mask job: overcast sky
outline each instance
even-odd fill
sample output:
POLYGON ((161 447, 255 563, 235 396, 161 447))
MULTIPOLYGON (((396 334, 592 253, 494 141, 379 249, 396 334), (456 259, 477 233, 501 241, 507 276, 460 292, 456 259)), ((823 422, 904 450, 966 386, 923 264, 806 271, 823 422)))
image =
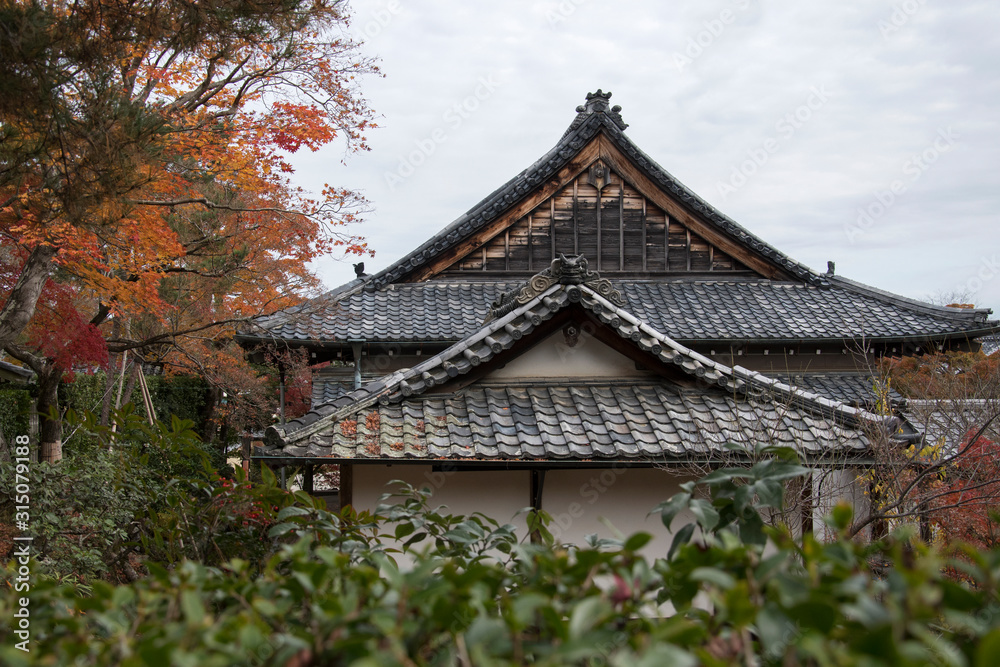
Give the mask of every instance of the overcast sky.
MULTIPOLYGON (((380 116, 381 127, 369 134, 372 152, 343 159, 342 146, 296 157, 296 183, 317 191, 325 182, 362 191, 375 209, 356 230, 366 236, 377 255, 364 261, 372 274, 404 255, 535 161, 558 141, 589 91, 611 90, 636 144, 684 184, 773 246, 819 272, 833 259, 838 274, 916 299, 949 292, 966 293, 977 306, 1000 307, 1000 3, 930 0, 818 3, 727 0, 694 2, 565 0, 561 2, 353 0, 354 32, 365 40, 364 53, 380 58, 385 78, 364 80, 362 90, 380 116)), ((328 288, 353 279, 351 260, 316 264, 328 288)))

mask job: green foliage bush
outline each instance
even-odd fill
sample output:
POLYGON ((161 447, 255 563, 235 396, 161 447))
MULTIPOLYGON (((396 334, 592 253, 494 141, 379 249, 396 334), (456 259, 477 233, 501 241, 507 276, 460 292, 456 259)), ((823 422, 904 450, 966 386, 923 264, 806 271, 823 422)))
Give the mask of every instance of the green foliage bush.
MULTIPOLYGON (((969 553, 953 560, 900 532, 869 546, 849 540, 850 508, 838 507, 829 521, 838 536, 826 544, 809 535, 799 540, 760 521, 760 507, 780 502, 781 482, 803 472, 794 462, 778 459, 746 469, 717 471, 700 483, 712 493, 706 500, 693 484, 658 509, 667 525, 684 509, 696 518, 690 529, 679 530, 668 558, 649 558, 641 552, 652 536, 640 532, 622 541, 590 539, 585 546, 569 547, 553 543, 544 514, 529 514, 529 525, 541 539, 536 543, 518 541, 511 527, 482 516, 459 517, 431 507, 428 492, 407 487, 374 515, 324 512, 306 496, 281 494, 269 473, 255 494, 281 504, 267 533, 279 549, 258 568, 242 558, 217 566, 177 559, 168 567, 149 564, 149 576, 126 587, 95 582, 90 596, 41 577, 31 592, 31 654, 19 652, 9 626, 0 626, 0 657, 6 664, 157 665, 714 665, 993 665, 1000 646, 1000 552, 969 553), (943 574, 947 566, 960 568, 968 581, 960 584, 943 574)), ((11 619, 17 595, 9 592, 0 598, 0 617, 11 619)))
MULTIPOLYGON (((79 418, 73 411, 66 415, 67 428, 91 444, 90 448, 72 448, 58 464, 36 463, 31 465, 31 522, 39 574, 74 584, 85 592, 96 578, 119 580, 130 567, 130 555, 142 552, 137 548, 145 536, 156 530, 156 514, 176 501, 177 496, 189 500, 196 489, 210 489, 223 478, 208 452, 191 429, 192 422, 173 419, 169 425, 158 422, 152 427, 128 406, 114 415, 115 430, 99 426, 91 413, 79 418)), ((14 467, 4 465, 0 467, 0 519, 11 520, 15 504, 14 467)))
POLYGON ((30 391, 26 389, 6 387, 0 389, 0 431, 5 439, 10 440, 19 435, 25 435, 29 433, 29 416, 31 412, 33 401, 30 391))
MULTIPOLYGON (((163 420, 168 420, 172 417, 193 422, 195 430, 200 432, 203 426, 204 412, 208 399, 209 384, 199 376, 173 376, 151 375, 146 377, 157 418, 163 420)), ((65 382, 60 387, 60 402, 62 406, 79 414, 100 412, 106 385, 106 375, 102 370, 91 374, 77 373, 71 382, 65 382)), ((122 396, 122 404, 131 403, 138 414, 146 417, 140 388, 136 383, 130 396, 122 396)), ((113 391, 117 392, 117 383, 113 391)))

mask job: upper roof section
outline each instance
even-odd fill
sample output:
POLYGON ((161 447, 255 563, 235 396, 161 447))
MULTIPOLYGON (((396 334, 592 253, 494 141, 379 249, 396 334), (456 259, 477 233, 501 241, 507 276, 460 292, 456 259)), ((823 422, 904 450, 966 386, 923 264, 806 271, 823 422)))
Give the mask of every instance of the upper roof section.
MULTIPOLYGON (((612 280, 630 310, 664 333, 687 344, 711 341, 899 341, 973 337, 996 329, 996 322, 987 321, 986 312, 934 306, 887 294, 832 275, 829 289, 797 283, 733 278, 682 280, 678 279, 612 280)), ((357 341, 403 343, 452 343, 476 332, 490 311, 490 304, 521 281, 436 281, 390 285, 378 290, 365 290, 361 281, 313 300, 298 310, 282 313, 260 323, 267 336, 257 336, 305 344, 322 341, 330 343, 357 341)), ((257 339, 247 334, 245 340, 257 339)))
POLYGON ((693 193, 643 152, 622 132, 626 127, 617 107, 609 104, 610 93, 591 93, 561 140, 547 154, 415 250, 371 278, 369 288, 380 288, 392 283, 443 279, 532 275, 561 254, 586 256, 594 269, 610 278, 689 273, 738 273, 823 286, 826 276, 813 272, 768 245, 693 193))
POLYGON ((682 341, 820 341, 965 339, 997 331, 999 323, 988 320, 989 310, 938 307, 901 297, 827 273, 817 273, 782 254, 698 197, 634 145, 622 132, 627 126, 606 92, 590 93, 567 131, 551 151, 415 250, 377 274, 353 281, 299 307, 260 321, 258 332, 240 336, 245 342, 276 339, 303 344, 345 344, 352 341, 452 343, 478 330, 493 300, 509 288, 544 269, 558 256, 582 256, 620 291, 627 306, 669 336, 682 341))

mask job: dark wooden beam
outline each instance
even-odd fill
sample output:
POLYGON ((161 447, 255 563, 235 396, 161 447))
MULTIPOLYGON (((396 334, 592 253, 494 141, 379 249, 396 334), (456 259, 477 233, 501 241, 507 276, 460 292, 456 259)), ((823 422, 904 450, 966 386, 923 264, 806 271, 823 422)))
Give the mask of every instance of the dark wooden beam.
POLYGON ((624 229, 625 225, 624 216, 624 190, 623 181, 619 183, 619 271, 625 271, 625 236, 624 229))
POLYGON ((647 232, 646 227, 647 223, 646 216, 646 200, 644 197, 642 201, 641 228, 642 240, 642 268, 643 272, 647 272, 647 238, 646 236, 647 232))
POLYGON ((353 473, 354 464, 347 464, 343 463, 339 465, 340 471, 340 479, 339 500, 341 508, 353 505, 353 473))
POLYGON ((699 217, 691 212, 663 190, 640 170, 604 135, 600 135, 598 139, 599 147, 599 157, 609 163, 613 169, 628 180, 639 192, 683 225, 731 256, 737 258, 751 270, 769 278, 785 280, 791 279, 791 275, 765 258, 761 257, 699 217))

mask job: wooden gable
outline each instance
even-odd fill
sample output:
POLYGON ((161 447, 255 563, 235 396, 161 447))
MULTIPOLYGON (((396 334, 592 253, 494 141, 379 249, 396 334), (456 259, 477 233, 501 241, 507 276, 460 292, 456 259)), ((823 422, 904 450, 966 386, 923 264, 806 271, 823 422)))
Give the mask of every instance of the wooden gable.
POLYGON ((552 196, 499 232, 480 247, 469 252, 442 271, 443 276, 466 275, 470 272, 533 272, 543 268, 562 253, 568 256, 585 255, 596 270, 606 273, 638 274, 676 272, 747 271, 747 267, 694 232, 642 194, 599 158, 552 196))
POLYGON ((412 274, 408 280, 473 278, 477 275, 496 277, 506 274, 521 277, 539 271, 561 254, 587 256, 591 267, 611 277, 696 273, 751 273, 774 279, 788 278, 781 269, 723 233, 659 187, 603 136, 597 136, 556 176, 484 228, 412 274))

